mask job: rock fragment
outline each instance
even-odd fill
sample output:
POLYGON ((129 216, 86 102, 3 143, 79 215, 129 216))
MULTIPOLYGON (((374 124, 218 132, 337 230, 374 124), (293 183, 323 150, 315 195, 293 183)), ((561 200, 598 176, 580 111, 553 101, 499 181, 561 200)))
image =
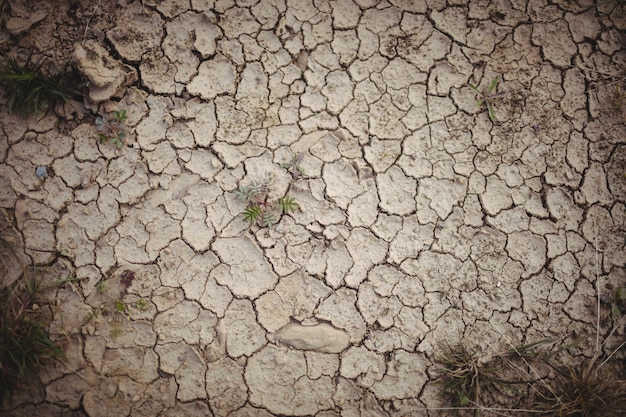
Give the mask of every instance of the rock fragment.
POLYGON ((138 80, 136 70, 132 67, 112 58, 108 52, 99 44, 91 40, 82 45, 77 43, 74 48, 73 58, 78 68, 89 81, 89 98, 95 103, 105 102, 114 96, 120 96, 122 92, 122 88, 128 86, 138 80))
POLYGON ((286 325, 273 335, 276 341, 299 350, 314 351, 325 353, 339 353, 346 349, 350 342, 348 334, 344 331, 337 329, 330 325, 325 323, 309 326, 296 323, 291 323, 286 325))

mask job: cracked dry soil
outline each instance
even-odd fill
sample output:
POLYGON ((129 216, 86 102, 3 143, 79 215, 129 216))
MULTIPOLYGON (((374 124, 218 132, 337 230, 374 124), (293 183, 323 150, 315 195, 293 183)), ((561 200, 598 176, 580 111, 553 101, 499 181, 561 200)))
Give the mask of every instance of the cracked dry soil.
MULTIPOLYGON (((465 341, 487 352, 548 338, 571 338, 596 332, 596 297, 625 284, 626 152, 624 113, 615 94, 625 74, 625 8, 612 0, 595 6, 591 0, 152 0, 11 2, 0 37, 2 50, 25 58, 31 50, 57 63, 73 61, 90 81, 89 101, 66 106, 63 122, 53 112, 24 120, 0 109, 0 205, 24 245, 23 261, 38 264, 46 281, 72 276, 72 281, 44 292, 40 307, 49 313, 52 337, 61 342, 67 359, 46 365, 37 384, 6 399, 3 416, 195 416, 446 416, 451 412, 433 410, 447 405, 434 382, 438 344, 465 341), (274 197, 293 195, 300 207, 270 228, 249 227, 241 214, 246 204, 235 197, 237 186, 268 180, 274 197), (117 109, 128 112, 126 147, 98 143, 92 114, 105 114, 117 109), (496 75, 506 96, 497 102, 495 124, 467 84, 486 88, 496 75), (300 155, 303 174, 296 178, 282 166, 300 155), (38 178, 36 167, 47 167, 48 177, 38 178)), ((607 336, 614 323, 607 306, 601 306, 601 335, 607 336)), ((624 336, 623 324, 603 348, 613 350, 624 336)), ((578 345, 579 353, 592 355, 594 336, 578 345)), ((6 273, 7 285, 20 277, 6 273)))

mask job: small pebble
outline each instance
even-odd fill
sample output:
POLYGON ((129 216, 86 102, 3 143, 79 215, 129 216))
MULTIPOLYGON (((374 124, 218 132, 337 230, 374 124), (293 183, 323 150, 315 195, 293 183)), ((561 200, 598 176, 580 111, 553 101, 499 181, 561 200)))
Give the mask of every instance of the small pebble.
POLYGON ((48 177, 47 168, 44 166, 38 166, 35 171, 37 177, 41 179, 42 178, 46 178, 48 177))

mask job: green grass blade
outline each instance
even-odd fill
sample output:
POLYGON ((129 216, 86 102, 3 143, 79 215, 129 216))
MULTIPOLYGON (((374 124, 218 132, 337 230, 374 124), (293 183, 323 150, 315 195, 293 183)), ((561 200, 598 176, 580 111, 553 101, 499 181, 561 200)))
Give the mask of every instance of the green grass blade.
POLYGON ((499 82, 499 77, 497 76, 493 78, 487 90, 487 94, 491 94, 495 89, 497 86, 499 82))
POLYGON ((492 122, 496 122, 497 119, 496 118, 494 106, 491 103, 487 102, 486 103, 487 107, 489 116, 492 122))

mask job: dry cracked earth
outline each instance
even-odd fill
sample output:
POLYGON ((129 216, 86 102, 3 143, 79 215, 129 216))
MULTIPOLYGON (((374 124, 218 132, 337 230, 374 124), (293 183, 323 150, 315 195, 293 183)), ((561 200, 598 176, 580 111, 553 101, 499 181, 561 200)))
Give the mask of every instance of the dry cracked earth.
MULTIPOLYGON (((439 344, 469 342, 489 352, 515 344, 595 332, 597 295, 625 285, 626 185, 625 116, 617 95, 626 64, 624 45, 625 9, 615 1, 513 0, 121 0, 90 2, 12 3, 0 40, 5 51, 43 50, 51 60, 72 60, 90 82, 88 104, 74 103, 62 124, 53 113, 24 120, 2 108, 0 139, 0 205, 25 248, 22 258, 39 266, 45 280, 72 279, 47 291, 40 308, 49 310, 51 334, 63 345, 67 360, 49 364, 40 374, 41 383, 8 399, 3 407, 5 416, 232 416, 444 416, 446 403, 434 381, 439 344), (291 195, 300 206, 270 227, 249 226, 242 214, 247 204, 236 197, 237 187, 255 182, 269 183, 271 199, 291 195), (92 115, 117 110, 127 110, 125 147, 99 142, 92 115), (484 89, 499 76, 494 123, 468 84, 484 89)), ((612 325, 607 307, 601 307, 601 334, 606 336, 612 325)))

